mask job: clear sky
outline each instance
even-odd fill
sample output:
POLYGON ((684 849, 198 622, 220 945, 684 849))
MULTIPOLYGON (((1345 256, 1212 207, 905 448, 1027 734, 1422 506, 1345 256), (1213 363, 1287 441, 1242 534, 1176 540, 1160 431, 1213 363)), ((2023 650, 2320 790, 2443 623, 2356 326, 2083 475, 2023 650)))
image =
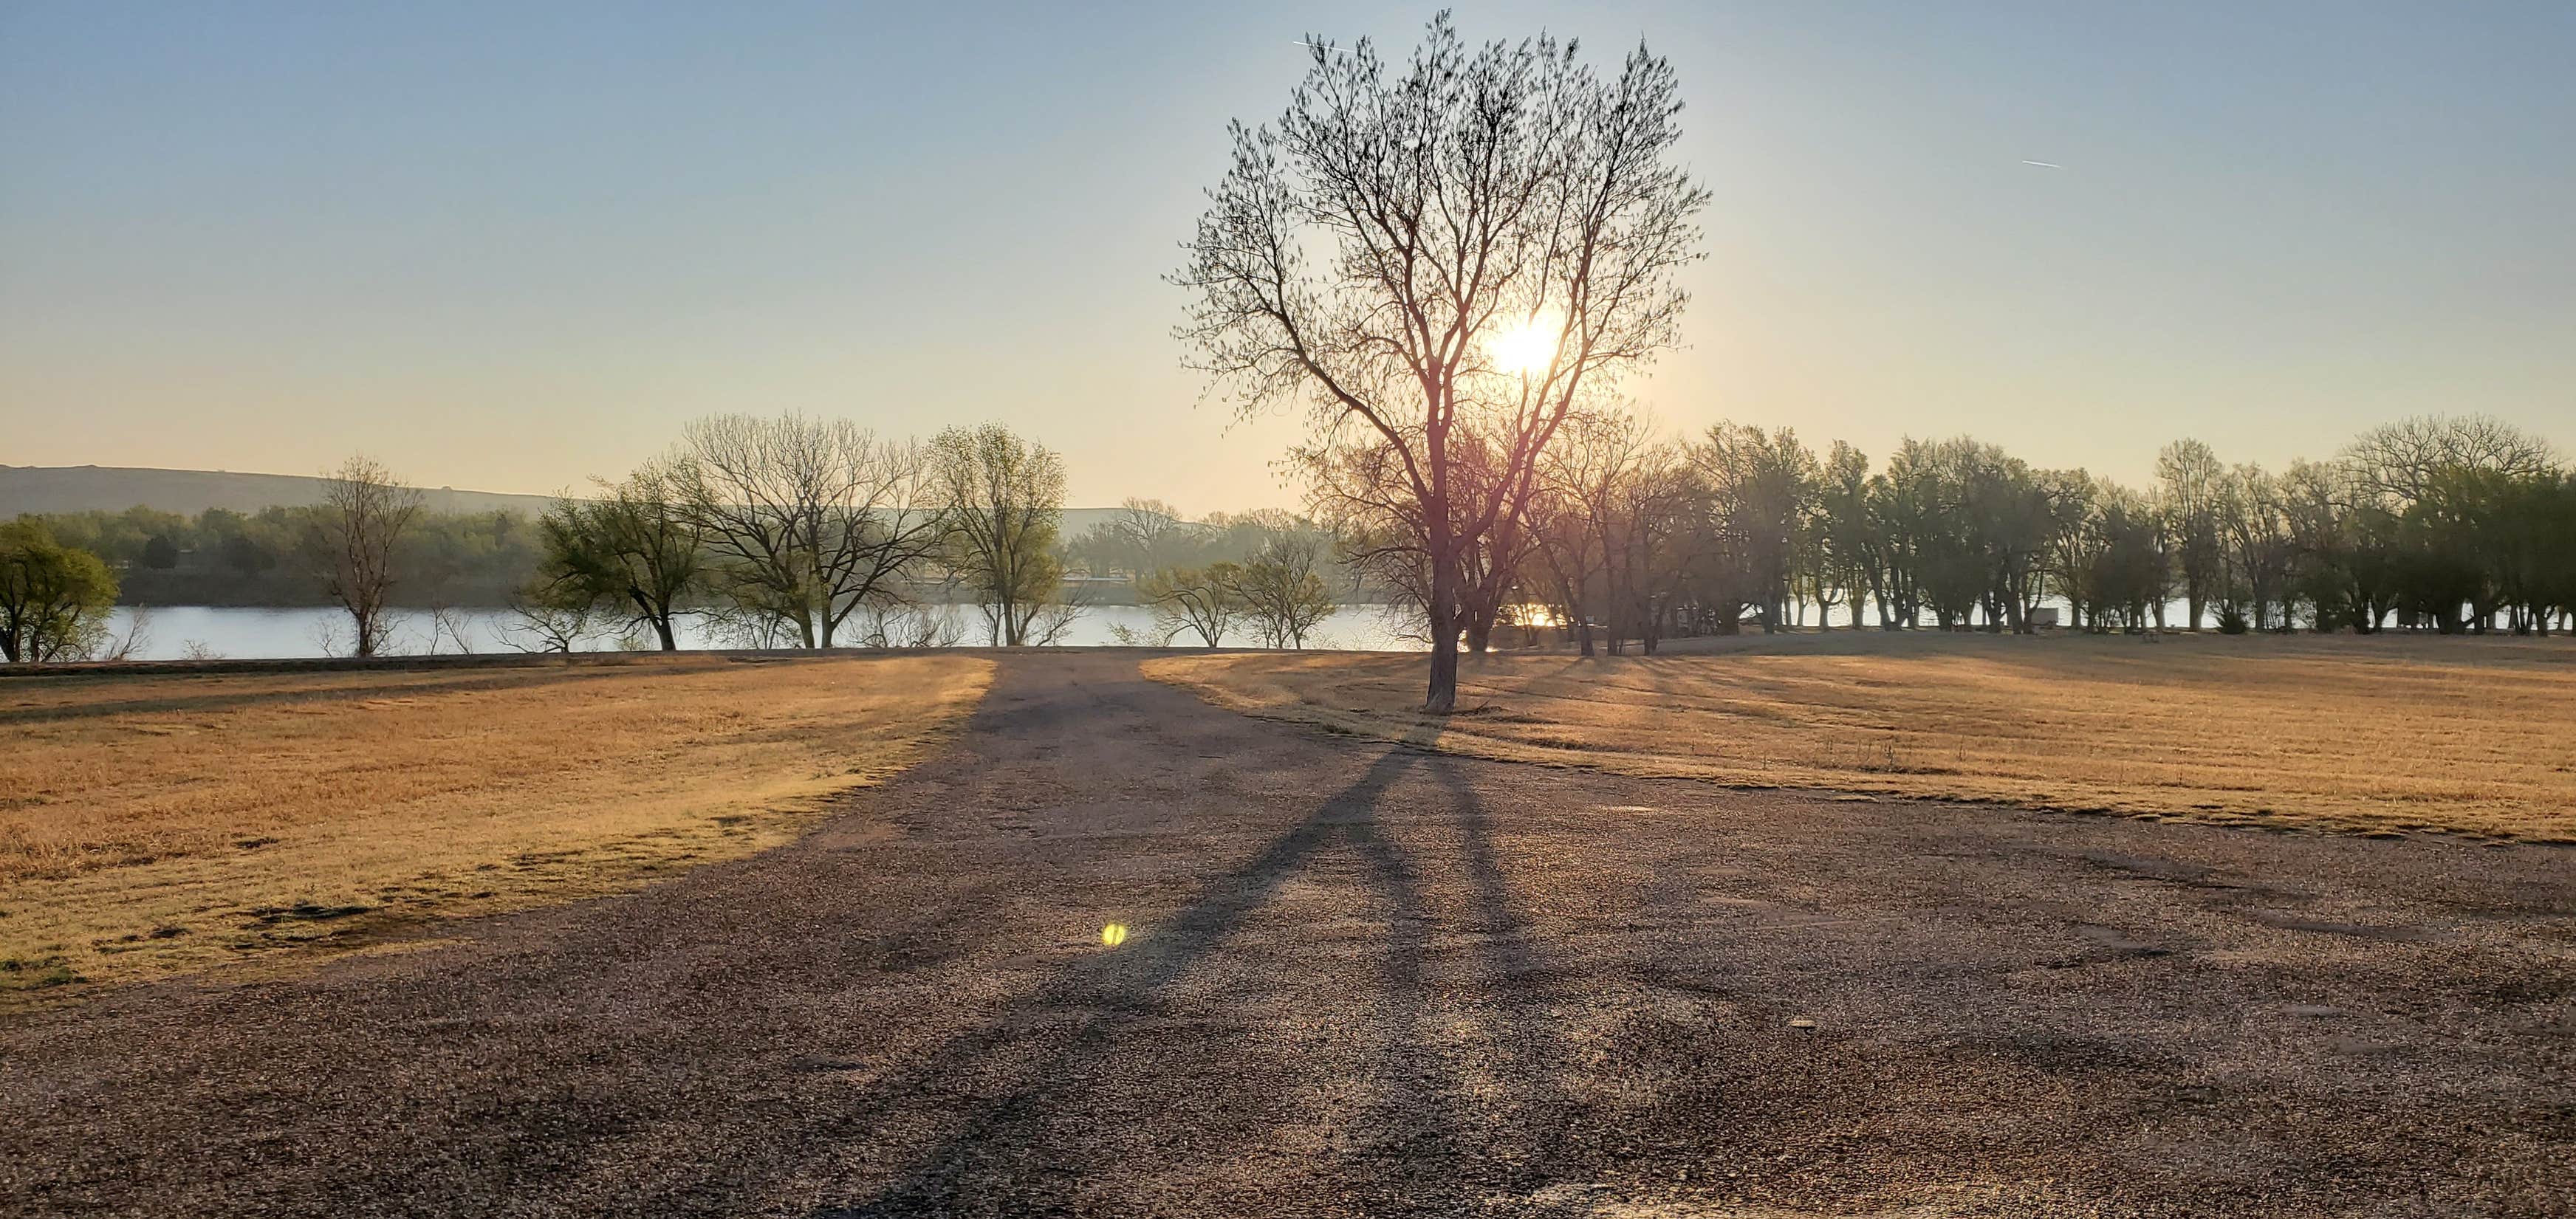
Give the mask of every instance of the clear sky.
MULTIPOLYGON (((1237 424, 1199 396, 1170 332, 1185 298, 1161 282, 1225 158, 1224 122, 1274 116, 1301 70, 1301 34, 1410 43, 1431 8, 1341 5, 574 4, 0 4, 0 462, 314 471, 362 448, 423 484, 541 493, 627 469, 696 415, 722 411, 841 413, 893 434, 999 418, 1066 454, 1076 504, 1150 494, 1197 512, 1294 503, 1270 470, 1294 423, 1237 424)), ((1642 36, 1681 73, 1689 160, 1715 192, 1687 337, 1635 396, 1676 428, 1734 417, 1883 451, 1900 435, 1980 434, 2038 463, 2144 479, 2157 444, 2195 434, 2235 461, 2326 455, 2362 426, 2425 411, 2489 411, 2576 447, 2576 4, 1810 4, 1461 4, 1465 35, 1575 34, 1606 61, 1642 36)))

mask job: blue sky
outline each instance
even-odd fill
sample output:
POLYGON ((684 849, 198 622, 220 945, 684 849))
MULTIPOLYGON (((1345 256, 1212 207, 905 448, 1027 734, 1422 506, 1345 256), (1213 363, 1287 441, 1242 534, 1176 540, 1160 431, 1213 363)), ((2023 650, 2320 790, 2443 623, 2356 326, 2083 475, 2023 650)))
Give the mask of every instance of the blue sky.
MULTIPOLYGON (((1269 468, 1297 427, 1205 408, 1169 334, 1184 298, 1160 281, 1225 158, 1224 122, 1274 115, 1300 71, 1300 34, 1409 43, 1431 10, 1372 6, 995 6, 0 4, 0 463, 133 464, 308 472, 365 449, 425 484, 543 492, 627 469, 696 415, 727 410, 837 412, 894 434, 999 418, 1066 453, 1078 503, 1152 494, 1197 511, 1294 503, 1269 468)), ((1461 5, 1469 37, 1574 34, 1606 60, 1640 37, 1675 62, 1688 101, 1686 157, 1715 193, 1687 339, 1634 394, 1676 429, 1734 417, 1883 451, 1900 435, 1980 434, 2038 462, 2142 479, 2157 444, 2196 434, 2233 461, 2325 455, 2363 426, 2423 411, 2486 411, 2576 443, 2576 5, 1461 5)))

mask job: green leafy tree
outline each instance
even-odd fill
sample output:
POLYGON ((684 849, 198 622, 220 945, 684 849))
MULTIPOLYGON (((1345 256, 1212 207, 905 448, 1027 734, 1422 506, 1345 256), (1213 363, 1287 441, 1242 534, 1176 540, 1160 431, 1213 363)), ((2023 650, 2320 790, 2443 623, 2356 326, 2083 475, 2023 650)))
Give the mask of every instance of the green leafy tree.
POLYGON ((43 523, 23 518, 0 526, 0 657, 12 663, 39 663, 87 658, 106 636, 106 620, 117 596, 117 581, 96 554, 58 544, 43 523))
POLYGON ((667 466, 651 463, 617 484, 601 483, 599 497, 589 500, 559 499, 538 522, 544 550, 540 599, 560 608, 582 605, 624 614, 631 627, 651 627, 663 651, 677 649, 675 619, 705 584, 703 536, 689 507, 687 492, 667 466))
POLYGON ((929 444, 932 481, 946 531, 945 563, 956 578, 978 598, 987 619, 989 639, 996 645, 1016 647, 1047 640, 1041 621, 1058 629, 1063 625, 1064 566, 1057 547, 1066 482, 1060 457, 994 423, 971 428, 950 428, 929 444))

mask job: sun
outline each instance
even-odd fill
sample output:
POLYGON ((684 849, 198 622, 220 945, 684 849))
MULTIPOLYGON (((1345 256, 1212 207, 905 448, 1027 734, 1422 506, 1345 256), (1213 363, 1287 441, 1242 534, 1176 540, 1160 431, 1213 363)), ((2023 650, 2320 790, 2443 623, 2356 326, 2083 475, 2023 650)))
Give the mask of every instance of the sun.
POLYGON ((1554 364, 1564 319, 1551 311, 1543 310, 1523 320, 1510 324, 1488 340, 1487 354, 1498 371, 1524 376, 1544 375, 1554 364))

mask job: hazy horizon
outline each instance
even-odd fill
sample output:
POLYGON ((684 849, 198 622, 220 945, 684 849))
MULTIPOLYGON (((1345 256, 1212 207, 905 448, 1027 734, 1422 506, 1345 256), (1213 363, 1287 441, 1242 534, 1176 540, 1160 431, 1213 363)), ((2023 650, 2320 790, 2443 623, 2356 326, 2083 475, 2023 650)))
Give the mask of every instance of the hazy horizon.
MULTIPOLYGON (((1193 515, 1297 503, 1269 469, 1298 425, 1206 408, 1170 334, 1187 294, 1161 283, 1225 161, 1224 123, 1273 118, 1302 71, 1301 35, 1410 47, 1431 9, 1326 4, 1264 14, 1139 6, 1108 17, 1040 8, 958 12, 462 5, 412 12, 273 5, 216 10, 0 6, 0 463, 315 473, 362 449, 420 485, 548 495, 663 450, 688 418, 721 411, 834 413, 898 435, 994 418, 1065 454, 1074 505, 1160 497, 1193 515)), ((2077 11, 2031 4, 1956 15, 1899 7, 1493 6, 1459 12, 1468 38, 1577 35, 1599 61, 1643 37, 1680 72, 1688 161, 1715 193, 1685 339, 1631 395, 1675 430, 1727 418, 1851 441, 1881 459, 1899 436, 1980 435, 2031 461, 2144 483, 2157 445, 2190 434, 2233 463, 2325 456, 2365 427, 2418 413, 2483 413, 2576 444, 2576 178, 2575 8, 2077 11)))

